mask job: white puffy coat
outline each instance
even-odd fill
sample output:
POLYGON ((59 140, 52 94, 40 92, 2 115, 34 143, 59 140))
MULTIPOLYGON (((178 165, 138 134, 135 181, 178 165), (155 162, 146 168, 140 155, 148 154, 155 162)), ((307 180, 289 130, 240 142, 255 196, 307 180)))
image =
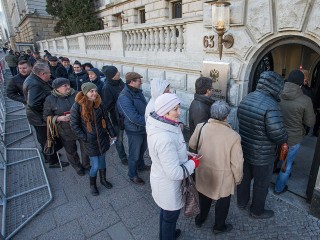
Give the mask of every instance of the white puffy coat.
POLYGON ((150 116, 148 118, 146 127, 147 131, 147 137, 149 152, 152 162, 150 177, 150 182, 152 191, 152 195, 157 205, 163 209, 171 211, 180 209, 184 206, 184 202, 182 198, 181 185, 183 178, 183 170, 181 164, 185 165, 191 175, 194 171, 195 165, 193 161, 188 161, 186 144, 180 127, 175 126, 165 123, 159 121, 150 116))
POLYGON ((146 107, 145 114, 145 120, 147 123, 147 118, 148 118, 151 112, 155 111, 155 101, 157 98, 158 97, 163 94, 166 89, 170 84, 167 80, 159 79, 153 79, 151 82, 151 98, 148 103, 146 107))

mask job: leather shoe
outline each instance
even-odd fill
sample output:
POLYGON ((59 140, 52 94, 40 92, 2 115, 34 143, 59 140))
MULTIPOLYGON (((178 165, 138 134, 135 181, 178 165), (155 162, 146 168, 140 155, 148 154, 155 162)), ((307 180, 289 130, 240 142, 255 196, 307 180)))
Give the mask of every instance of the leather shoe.
MULTIPOLYGON (((60 165, 58 161, 57 163, 51 164, 50 163, 49 168, 60 168, 60 165)), ((70 165, 68 164, 70 163, 61 161, 61 165, 62 167, 66 167, 70 165)))
POLYGON ((250 211, 250 217, 257 219, 263 219, 272 218, 274 215, 274 211, 270 210, 264 210, 264 212, 262 214, 258 215, 255 214, 250 211))
POLYGON ((225 224, 225 227, 221 229, 217 229, 213 228, 213 231, 215 235, 222 234, 222 233, 226 233, 230 232, 233 228, 234 227, 230 224, 225 224))
POLYGON ((176 229, 175 232, 175 239, 178 239, 181 235, 181 230, 180 229, 176 229))
POLYGON ((151 167, 150 165, 144 165, 143 167, 139 168, 138 167, 138 171, 150 171, 151 167))
POLYGON ((196 227, 200 228, 201 226, 202 228, 202 225, 205 221, 207 219, 201 220, 200 218, 200 214, 198 214, 195 218, 195 223, 196 227))
POLYGON ((126 159, 122 159, 121 162, 123 165, 128 165, 128 160, 126 159))
POLYGON ((138 185, 144 185, 145 184, 144 180, 137 176, 129 179, 134 183, 138 185))
POLYGON ((85 175, 85 171, 84 168, 80 167, 82 168, 80 168, 77 170, 77 174, 80 176, 84 176, 85 175))

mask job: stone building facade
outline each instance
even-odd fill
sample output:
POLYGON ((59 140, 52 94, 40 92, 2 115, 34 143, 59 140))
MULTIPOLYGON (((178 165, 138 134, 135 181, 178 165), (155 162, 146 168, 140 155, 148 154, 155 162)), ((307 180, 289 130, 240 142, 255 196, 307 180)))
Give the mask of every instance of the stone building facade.
POLYGON ((8 25, 10 38, 11 47, 15 49, 15 50, 19 50, 16 43, 23 45, 23 43, 34 43, 40 40, 59 36, 59 34, 55 33, 53 29, 57 20, 48 14, 45 10, 46 4, 46 0, 4 0, 1 1, 8 25))
MULTIPOLYGON (((172 0, 135 0, 131 1, 119 0, 98 0, 96 4, 97 15, 104 24, 104 30, 51 39, 38 42, 41 49, 47 49, 54 54, 68 57, 72 60, 88 61, 99 67, 106 65, 115 65, 123 75, 129 71, 135 71, 144 76, 143 88, 147 95, 150 93, 150 80, 157 78, 164 78, 169 80, 172 87, 183 101, 182 106, 183 110, 182 120, 187 123, 189 105, 193 98, 195 81, 201 74, 206 75, 212 72, 219 84, 226 87, 226 98, 229 103, 236 107, 244 96, 254 89, 259 71, 268 69, 277 71, 286 78, 291 70, 301 67, 309 70, 314 88, 319 88, 320 76, 320 0, 232 0, 230 18, 231 26, 228 33, 234 36, 234 45, 228 49, 223 49, 222 60, 219 59, 217 47, 217 35, 211 28, 211 6, 204 1, 196 0, 184 0, 180 1, 172 0), (207 71, 204 67, 208 63, 212 71, 207 71)), ((316 189, 320 190, 320 177, 317 170, 313 176, 316 189)))

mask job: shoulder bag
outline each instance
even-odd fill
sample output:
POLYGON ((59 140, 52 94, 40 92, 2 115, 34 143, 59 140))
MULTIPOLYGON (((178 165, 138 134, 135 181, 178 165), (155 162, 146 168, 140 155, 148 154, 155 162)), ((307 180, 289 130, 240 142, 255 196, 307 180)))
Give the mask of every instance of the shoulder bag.
POLYGON ((57 127, 56 125, 52 123, 52 116, 48 116, 47 119, 47 140, 44 147, 43 152, 46 155, 52 155, 56 153, 58 151, 63 148, 63 145, 58 133, 57 127))

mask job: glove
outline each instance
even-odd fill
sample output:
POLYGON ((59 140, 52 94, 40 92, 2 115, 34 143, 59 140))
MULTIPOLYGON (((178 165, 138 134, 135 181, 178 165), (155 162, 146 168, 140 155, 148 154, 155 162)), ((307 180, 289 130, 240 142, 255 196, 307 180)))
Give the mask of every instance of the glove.
POLYGON ((192 160, 195 164, 195 168, 197 168, 199 166, 200 162, 200 160, 194 157, 193 157, 189 160, 192 160))

